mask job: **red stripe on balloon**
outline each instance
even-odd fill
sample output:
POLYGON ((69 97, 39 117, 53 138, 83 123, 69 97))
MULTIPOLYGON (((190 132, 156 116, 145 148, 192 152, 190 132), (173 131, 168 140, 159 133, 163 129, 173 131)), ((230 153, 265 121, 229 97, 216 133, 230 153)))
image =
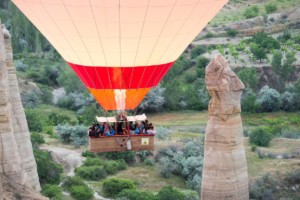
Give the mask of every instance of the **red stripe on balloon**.
POLYGON ((93 66, 87 66, 79 65, 67 62, 84 84, 87 88, 102 89, 128 89, 147 88, 157 86, 162 79, 175 62, 163 64, 147 66, 125 67, 115 67, 93 66))

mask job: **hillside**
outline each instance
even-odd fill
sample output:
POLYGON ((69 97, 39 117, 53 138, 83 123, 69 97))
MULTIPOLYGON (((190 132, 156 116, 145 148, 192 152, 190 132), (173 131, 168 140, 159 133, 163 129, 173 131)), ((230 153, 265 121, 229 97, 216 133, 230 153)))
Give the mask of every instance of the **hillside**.
POLYGON ((95 116, 113 116, 117 112, 107 112, 102 109, 70 68, 52 46, 26 18, 9 0, 1 0, 0 5, 0 19, 12 36, 13 56, 23 104, 29 126, 43 194, 53 199, 97 199, 116 198, 105 192, 104 183, 111 178, 126 179, 123 185, 130 185, 132 190, 123 193, 119 199, 135 196, 137 200, 146 199, 157 200, 159 194, 184 196, 185 200, 198 200, 202 177, 203 151, 203 142, 207 120, 207 109, 210 98, 205 85, 205 67, 215 55, 221 54, 229 61, 230 65, 246 86, 242 99, 242 116, 244 127, 244 142, 248 167, 251 199, 259 200, 270 199, 285 199, 298 200, 300 196, 300 53, 300 0, 231 0, 193 41, 185 50, 159 85, 151 90, 139 107, 128 114, 146 113, 150 122, 154 123, 157 131, 155 151, 130 152, 118 154, 93 154, 88 151, 86 131, 91 124, 95 122, 95 116), (252 136, 259 133, 258 144, 250 140, 252 136), (262 146, 259 142, 266 138, 267 144, 262 146))

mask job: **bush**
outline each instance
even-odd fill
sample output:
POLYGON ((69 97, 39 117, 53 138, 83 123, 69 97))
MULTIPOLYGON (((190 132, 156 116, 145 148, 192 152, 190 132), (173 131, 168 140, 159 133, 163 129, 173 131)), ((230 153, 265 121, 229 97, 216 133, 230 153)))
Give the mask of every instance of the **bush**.
POLYGON ((147 160, 146 158, 144 162, 146 165, 153 166, 155 165, 155 160, 147 158, 147 160))
POLYGON ((30 138, 33 146, 36 145, 42 144, 45 143, 44 136, 43 138, 42 134, 34 132, 32 134, 31 132, 30 138))
POLYGON ((226 34, 230 37, 235 37, 238 33, 239 32, 235 29, 230 29, 226 31, 226 34))
POLYGON ((56 130, 59 136, 61 141, 65 143, 69 143, 72 142, 75 147, 78 147, 83 145, 87 145, 88 141, 88 139, 87 132, 88 128, 82 125, 77 125, 73 126, 67 125, 58 125, 57 127, 56 125, 56 130))
POLYGON ((163 187, 159 192, 158 195, 158 199, 161 200, 184 200, 185 197, 184 194, 175 189, 174 189, 170 186, 165 186, 167 187, 163 187))
POLYGON ((99 158, 92 158, 88 157, 84 162, 83 165, 86 166, 102 166, 104 165, 104 161, 99 158))
POLYGON ((95 158, 96 156, 94 153, 87 150, 81 153, 83 154, 80 154, 84 157, 95 158))
POLYGON ((134 183, 131 180, 125 179, 109 178, 103 182, 103 187, 102 189, 105 196, 110 197, 116 197, 122 190, 129 189, 135 189, 136 187, 134 183))
POLYGON ((82 186, 86 185, 83 180, 79 177, 76 176, 72 177, 69 176, 65 178, 62 185, 65 189, 70 190, 71 187, 74 186, 82 186))
POLYGON ((270 112, 277 111, 279 110, 282 104, 282 100, 280 94, 274 89, 268 87, 270 86, 264 86, 260 91, 258 95, 258 97, 256 101, 261 107, 262 111, 266 112, 270 112))
POLYGON ((196 63, 196 67, 199 68, 205 68, 209 62, 209 59, 203 56, 198 56, 200 57, 197 57, 196 63))
POLYGON ((259 8, 257 6, 253 6, 248 8, 247 8, 244 13, 244 15, 247 19, 257 17, 259 14, 259 8))
POLYGON ((116 160, 123 160, 121 159, 125 160, 126 163, 131 163, 135 161, 135 157, 136 153, 133 151, 127 151, 125 152, 112 152, 104 153, 104 156, 109 159, 116 160))
POLYGON ((29 92, 22 95, 20 96, 23 98, 21 98, 23 106, 26 108, 32 109, 38 106, 41 102, 41 95, 39 91, 35 90, 33 90, 29 91, 29 92))
POLYGON ((119 198, 126 198, 130 200, 157 200, 157 198, 153 193, 146 191, 139 191, 131 189, 126 189, 122 191, 116 196, 119 198))
POLYGON ((285 138, 296 139, 300 138, 300 129, 286 128, 288 129, 282 129, 281 132, 281 136, 285 138))
POLYGON ((57 185, 46 184, 42 186, 42 194, 45 196, 50 198, 51 199, 58 200, 62 200, 62 192, 61 188, 57 185))
POLYGON ((169 129, 171 128, 159 127, 161 126, 157 127, 156 128, 156 137, 162 140, 164 140, 170 137, 171 130, 169 129))
POLYGON ((193 59, 197 57, 202 54, 206 53, 207 51, 207 49, 203 46, 197 46, 191 50, 191 59, 193 59))
POLYGON ((259 179, 254 182, 254 183, 250 185, 249 191, 250 195, 250 199, 262 199, 260 200, 267 199, 271 199, 269 200, 276 199, 273 193, 277 190, 276 188, 277 182, 272 178, 270 174, 266 174, 259 179))
POLYGON ((297 106, 296 103, 295 94, 287 91, 285 91, 282 95, 282 109, 285 111, 293 111, 295 110, 297 106))
POLYGON ((250 135, 250 143, 258 146, 262 146, 267 147, 272 139, 272 134, 271 134, 269 129, 261 127, 257 128, 255 128, 250 135))
POLYGON ((56 126, 59 124, 64 124, 69 123, 71 122, 71 118, 67 115, 64 114, 60 114, 53 112, 48 116, 47 124, 48 123, 49 125, 56 126))
POLYGON ((41 116, 38 116, 37 112, 34 111, 36 110, 30 109, 25 109, 25 112, 27 121, 29 128, 30 131, 33 132, 41 132, 43 127, 43 123, 40 117, 41 116))
POLYGON ((246 112, 255 112, 260 109, 260 105, 256 102, 256 94, 251 90, 246 89, 244 93, 242 94, 241 103, 242 110, 246 112))
POLYGON ((85 167, 87 166, 83 166, 76 168, 75 173, 75 174, 84 179, 89 180, 98 181, 107 177, 107 173, 103 166, 93 166, 85 167))
POLYGON ((266 4, 265 6, 265 10, 267 14, 269 14, 277 11, 277 7, 276 4, 275 4, 269 3, 271 4, 266 4))
POLYGON ((34 155, 37 165, 37 170, 39 178, 41 184, 47 184, 45 183, 54 184, 59 184, 61 175, 62 171, 63 173, 63 168, 58 164, 52 161, 51 158, 50 153, 39 150, 34 150, 34 155))
POLYGON ((71 196, 77 200, 88 200, 93 198, 93 192, 91 188, 90 188, 86 185, 84 186, 72 186, 70 189, 71 196))

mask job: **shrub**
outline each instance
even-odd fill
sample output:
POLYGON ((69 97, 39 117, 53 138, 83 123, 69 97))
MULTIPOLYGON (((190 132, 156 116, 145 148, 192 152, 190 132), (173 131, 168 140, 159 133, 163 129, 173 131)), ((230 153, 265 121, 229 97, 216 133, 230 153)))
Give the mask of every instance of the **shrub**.
POLYGON ((287 91, 285 91, 282 95, 282 109, 285 111, 294 111, 296 108, 296 103, 295 94, 287 91))
POLYGON ((138 155, 141 160, 142 161, 143 161, 149 156, 154 154, 150 153, 152 152, 148 150, 141 150, 143 151, 139 151, 136 153, 137 157, 138 155))
POLYGON ((32 109, 25 109, 25 112, 27 121, 29 128, 30 131, 35 132, 41 132, 43 127, 43 124, 41 119, 38 115, 37 112, 36 112, 32 109))
POLYGON ((203 56, 198 56, 200 57, 197 57, 196 63, 196 67, 199 68, 205 68, 209 62, 209 59, 203 56))
POLYGON ((250 135, 250 143, 259 146, 265 146, 265 147, 269 145, 269 144, 272 139, 272 134, 271 134, 269 129, 261 127, 257 128, 255 128, 250 135))
MULTIPOLYGON (((104 168, 108 174, 115 174, 118 170, 119 172, 119 163, 116 161, 106 161, 104 165, 104 168)), ((126 166, 125 164, 125 168, 126 170, 126 166)))
POLYGON ((60 176, 63 171, 63 169, 60 165, 56 163, 51 160, 50 153, 39 150, 34 150, 34 156, 37 164, 37 168, 39 179, 41 184, 47 184, 45 183, 54 184, 58 184, 60 181, 60 176))
POLYGON ((42 134, 34 132, 30 134, 31 141, 33 146, 36 145, 42 144, 45 143, 44 136, 43 138, 42 134))
POLYGON ((161 200, 184 200, 185 197, 184 194, 175 189, 170 186, 165 186, 167 187, 164 187, 159 191, 158 195, 158 199, 161 200))
POLYGON ((104 161, 99 158, 92 158, 88 157, 84 162, 83 165, 86 166, 102 166, 104 165, 104 161))
POLYGON ((256 102, 256 97, 257 95, 251 90, 246 89, 244 93, 242 94, 241 103, 242 110, 246 112, 255 112, 260 109, 260 105, 256 102))
POLYGON ((85 167, 87 166, 83 166, 76 168, 75 173, 75 174, 84 179, 89 180, 98 181, 107 177, 107 173, 103 166, 93 166, 85 167))
POLYGON ((239 32, 235 29, 228 29, 226 32, 226 34, 230 37, 235 37, 238 33, 239 32))
POLYGON ((93 198, 93 192, 91 188, 90 188, 86 185, 84 186, 72 186, 70 189, 71 196, 77 200, 88 200, 93 198))
POLYGON ((287 179, 288 183, 292 185, 300 184, 300 170, 296 170, 296 171, 289 173, 286 179, 287 179))
POLYGON ((116 197, 122 190, 127 189, 135 189, 136 187, 134 183, 130 180, 126 179, 108 178, 110 179, 106 179, 103 183, 103 187, 102 189, 104 194, 108 197, 116 197))
POLYGON ((199 56, 200 55, 205 53, 206 51, 207 53, 207 49, 203 46, 197 46, 191 50, 191 59, 193 59, 199 56))
POLYGON ((144 162, 146 165, 153 166, 155 165, 155 160, 147 158, 147 160, 146 158, 144 162))
POLYGON ((267 14, 269 14, 277 11, 277 7, 276 4, 268 3, 270 4, 266 4, 265 6, 265 10, 267 14))
POLYGON ((76 146, 74 147, 78 147, 82 145, 86 145, 88 143, 87 130, 88 130, 86 126, 80 125, 71 126, 69 125, 58 125, 57 127, 56 125, 56 130, 59 136, 61 141, 65 143, 69 143, 71 142, 76 146))
POLYGON ((139 191, 131 189, 126 189, 122 191, 116 196, 119 198, 126 198, 130 200, 157 200, 157 198, 153 193, 146 191, 139 191))
POLYGON ((258 17, 259 12, 259 8, 257 6, 253 6, 248 8, 247 8, 244 13, 244 15, 247 19, 256 17, 257 15, 258 17))
POLYGON ((74 186, 82 186, 86 185, 83 180, 79 177, 76 176, 72 177, 69 176, 65 178, 62 185, 65 189, 70 190, 71 187, 74 186))
POLYGON ((258 97, 256 101, 259 105, 260 104, 262 111, 267 112, 278 111, 280 108, 282 104, 282 100, 280 94, 274 89, 268 87, 270 86, 264 86, 260 91, 258 95, 258 97))
POLYGON ((50 125, 57 126, 59 124, 63 124, 70 123, 71 119, 68 115, 55 113, 56 112, 52 112, 48 117, 47 123, 50 125))
POLYGON ((50 198, 51 199, 58 200, 62 200, 62 192, 61 188, 57 185, 46 184, 42 186, 42 194, 45 196, 50 198))
POLYGON ((96 156, 94 153, 87 150, 81 153, 83 154, 80 154, 84 157, 95 158, 96 156))
POLYGON ((197 73, 192 72, 194 71, 190 71, 186 73, 185 76, 185 81, 188 83, 193 83, 197 78, 197 73))
POLYGON ((156 137, 162 140, 164 140, 170 137, 171 130, 169 129, 171 128, 167 128, 159 126, 157 127, 156 128, 156 137))
POLYGON ((23 106, 26 108, 32 109, 38 106, 41 102, 40 92, 36 90, 32 90, 27 93, 26 93, 21 96, 23 98, 21 98, 23 106))
POLYGON ((290 128, 286 128, 288 129, 282 129, 281 132, 281 136, 285 138, 296 139, 300 138, 300 129, 290 128))
POLYGON ((277 182, 272 178, 270 174, 266 174, 259 179, 254 182, 254 183, 250 185, 249 194, 250 192, 250 199, 276 199, 274 195, 274 193, 277 189, 276 188, 277 182))
POLYGON ((125 152, 112 152, 104 153, 104 156, 109 159, 116 160, 123 160, 121 159, 125 160, 126 163, 131 163, 135 161, 135 157, 136 153, 133 151, 127 151, 125 152))

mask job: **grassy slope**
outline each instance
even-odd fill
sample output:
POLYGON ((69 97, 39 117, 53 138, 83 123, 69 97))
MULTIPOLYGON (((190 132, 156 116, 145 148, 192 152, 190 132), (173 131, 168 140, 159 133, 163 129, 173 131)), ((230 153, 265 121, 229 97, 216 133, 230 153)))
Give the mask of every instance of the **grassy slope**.
POLYGON ((232 1, 228 4, 233 6, 235 8, 228 10, 230 9, 222 9, 210 23, 209 26, 221 25, 224 24, 236 21, 244 20, 246 19, 244 15, 245 10, 250 6, 254 6, 252 5, 258 6, 259 10, 259 16, 263 15, 266 13, 264 7, 267 3, 268 4, 272 3, 277 5, 277 12, 293 8, 300 5, 300 0, 277 0, 257 1, 258 2, 253 1, 249 1, 235 0, 237 1, 232 1), (239 1, 241 3, 234 3, 232 2, 237 2, 239 1))

